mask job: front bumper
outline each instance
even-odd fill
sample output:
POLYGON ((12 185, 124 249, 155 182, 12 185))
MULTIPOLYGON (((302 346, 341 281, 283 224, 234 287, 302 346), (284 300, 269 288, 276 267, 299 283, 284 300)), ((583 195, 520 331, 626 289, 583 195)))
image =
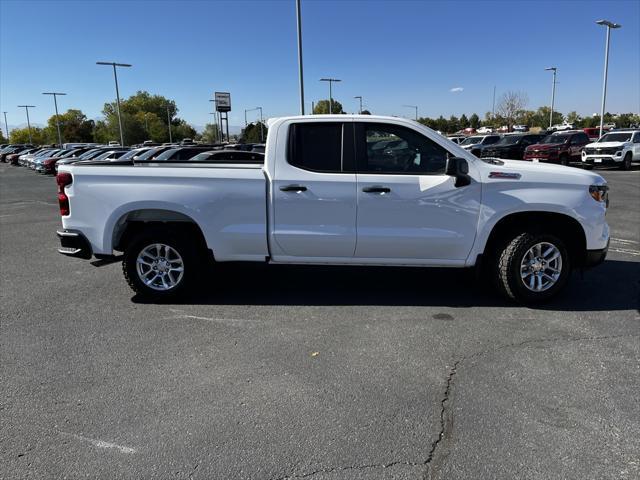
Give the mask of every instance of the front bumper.
POLYGON ((88 259, 92 258, 92 251, 90 243, 82 233, 78 231, 63 229, 65 230, 58 230, 57 235, 60 240, 61 246, 58 250, 58 252, 64 255, 71 256, 79 258, 88 259))
POLYGON ((604 262, 606 258, 608 251, 609 245, 609 241, 604 249, 592 250, 587 250, 585 255, 583 267, 587 268, 594 267, 604 262))
POLYGON ((582 164, 589 165, 606 165, 617 164, 622 162, 623 156, 607 155, 588 155, 586 156, 582 156, 581 159, 582 164))

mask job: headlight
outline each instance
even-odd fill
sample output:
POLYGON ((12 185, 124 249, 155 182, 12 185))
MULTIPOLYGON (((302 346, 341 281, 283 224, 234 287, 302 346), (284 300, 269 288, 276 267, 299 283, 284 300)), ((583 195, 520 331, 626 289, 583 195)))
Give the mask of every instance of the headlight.
POLYGON ((621 156, 622 155, 622 151, 617 151, 615 155, 617 156, 621 156))
POLYGON ((586 151, 583 150, 581 154, 583 156, 581 157, 586 157, 587 153, 586 155, 586 151))
POLYGON ((606 185, 591 185, 589 188, 589 192, 593 199, 599 202, 604 202, 608 205, 608 193, 609 187, 606 185))

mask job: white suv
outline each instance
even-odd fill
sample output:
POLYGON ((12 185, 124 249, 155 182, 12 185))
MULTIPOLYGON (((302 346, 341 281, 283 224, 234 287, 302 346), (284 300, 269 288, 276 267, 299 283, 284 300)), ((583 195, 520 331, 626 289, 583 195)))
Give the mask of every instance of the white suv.
POLYGON ((640 130, 626 130, 610 132, 604 135, 596 142, 588 144, 584 147, 581 158, 583 165, 590 167, 601 164, 614 164, 619 165, 621 169, 629 170, 633 161, 640 161, 640 130))

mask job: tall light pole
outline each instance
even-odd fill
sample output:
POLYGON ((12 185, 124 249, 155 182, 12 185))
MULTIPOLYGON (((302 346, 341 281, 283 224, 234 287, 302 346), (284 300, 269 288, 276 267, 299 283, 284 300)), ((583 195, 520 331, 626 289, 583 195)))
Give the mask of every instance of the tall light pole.
POLYGON ((412 105, 402 105, 405 107, 410 108, 414 108, 415 110, 415 119, 417 122, 418 118, 418 106, 412 105))
POLYGON ((5 124, 5 128, 7 139, 8 142, 9 140, 9 133, 8 129, 7 116, 6 117, 7 112, 5 111, 3 112, 4 116, 5 124))
POLYGON ((56 122, 59 144, 60 148, 62 148, 62 140, 60 127, 58 110, 57 105, 57 96, 60 95, 66 95, 66 93, 52 92, 43 92, 44 95, 49 95, 53 96, 56 116, 56 122))
POLYGON ((604 73, 603 88, 601 109, 600 122, 600 132, 599 134, 601 138, 603 134, 604 118, 605 108, 606 94, 608 71, 608 59, 609 51, 610 33, 611 29, 616 29, 621 27, 621 25, 616 23, 611 22, 607 20, 599 20, 595 23, 607 27, 606 41, 605 52, 605 60, 604 73))
POLYGON ((354 99, 359 99, 359 114, 362 114, 362 103, 363 97, 361 96, 354 96, 354 99))
POLYGON ((557 67, 548 67, 544 69, 547 71, 552 71, 553 73, 552 91, 551 106, 550 110, 549 127, 551 129, 553 122, 554 103, 555 97, 556 76, 557 74, 557 67))
POLYGON ((330 78, 321 78, 320 81, 328 82, 329 84, 329 114, 332 114, 332 84, 335 82, 341 82, 341 80, 340 79, 330 78))
POLYGON ((169 143, 172 143, 172 137, 171 118, 169 108, 169 104, 166 105, 167 117, 169 133, 169 143))
POLYGON ((131 67, 131 64, 127 64, 111 62, 96 62, 97 65, 105 65, 112 66, 113 68, 115 83, 117 99, 117 111, 119 124, 120 138, 121 142, 120 143, 124 148, 124 140, 120 109, 120 102, 117 75, 116 67, 131 67))
POLYGON ((495 102, 496 90, 496 86, 494 85, 493 93, 492 110, 492 122, 495 117, 495 102))
POLYGON ((304 96, 303 66, 302 51, 302 34, 301 13, 301 9, 300 0, 296 0, 297 33, 298 55, 299 77, 300 108, 301 115, 305 115, 304 96))
POLYGON ((28 108, 35 108, 35 106, 31 105, 18 105, 19 108, 25 108, 27 120, 28 127, 29 141, 30 145, 32 143, 32 139, 30 123, 28 108))

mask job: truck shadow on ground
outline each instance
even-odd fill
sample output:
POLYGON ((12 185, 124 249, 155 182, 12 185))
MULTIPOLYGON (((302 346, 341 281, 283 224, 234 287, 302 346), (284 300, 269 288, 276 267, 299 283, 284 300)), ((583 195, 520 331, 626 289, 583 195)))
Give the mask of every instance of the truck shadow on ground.
MULTIPOLYGON (((471 270, 424 268, 316 266, 285 266, 245 264, 219 264, 205 276, 210 282, 193 289, 179 299, 174 299, 167 303, 214 305, 317 305, 321 306, 340 305, 490 307, 516 305, 500 296, 471 270)), ((640 262, 609 260, 598 267, 583 273, 574 272, 568 287, 559 297, 548 303, 534 308, 557 311, 613 311, 638 309, 640 305, 640 262)), ((154 303, 135 295, 131 301, 137 303, 154 303)))

